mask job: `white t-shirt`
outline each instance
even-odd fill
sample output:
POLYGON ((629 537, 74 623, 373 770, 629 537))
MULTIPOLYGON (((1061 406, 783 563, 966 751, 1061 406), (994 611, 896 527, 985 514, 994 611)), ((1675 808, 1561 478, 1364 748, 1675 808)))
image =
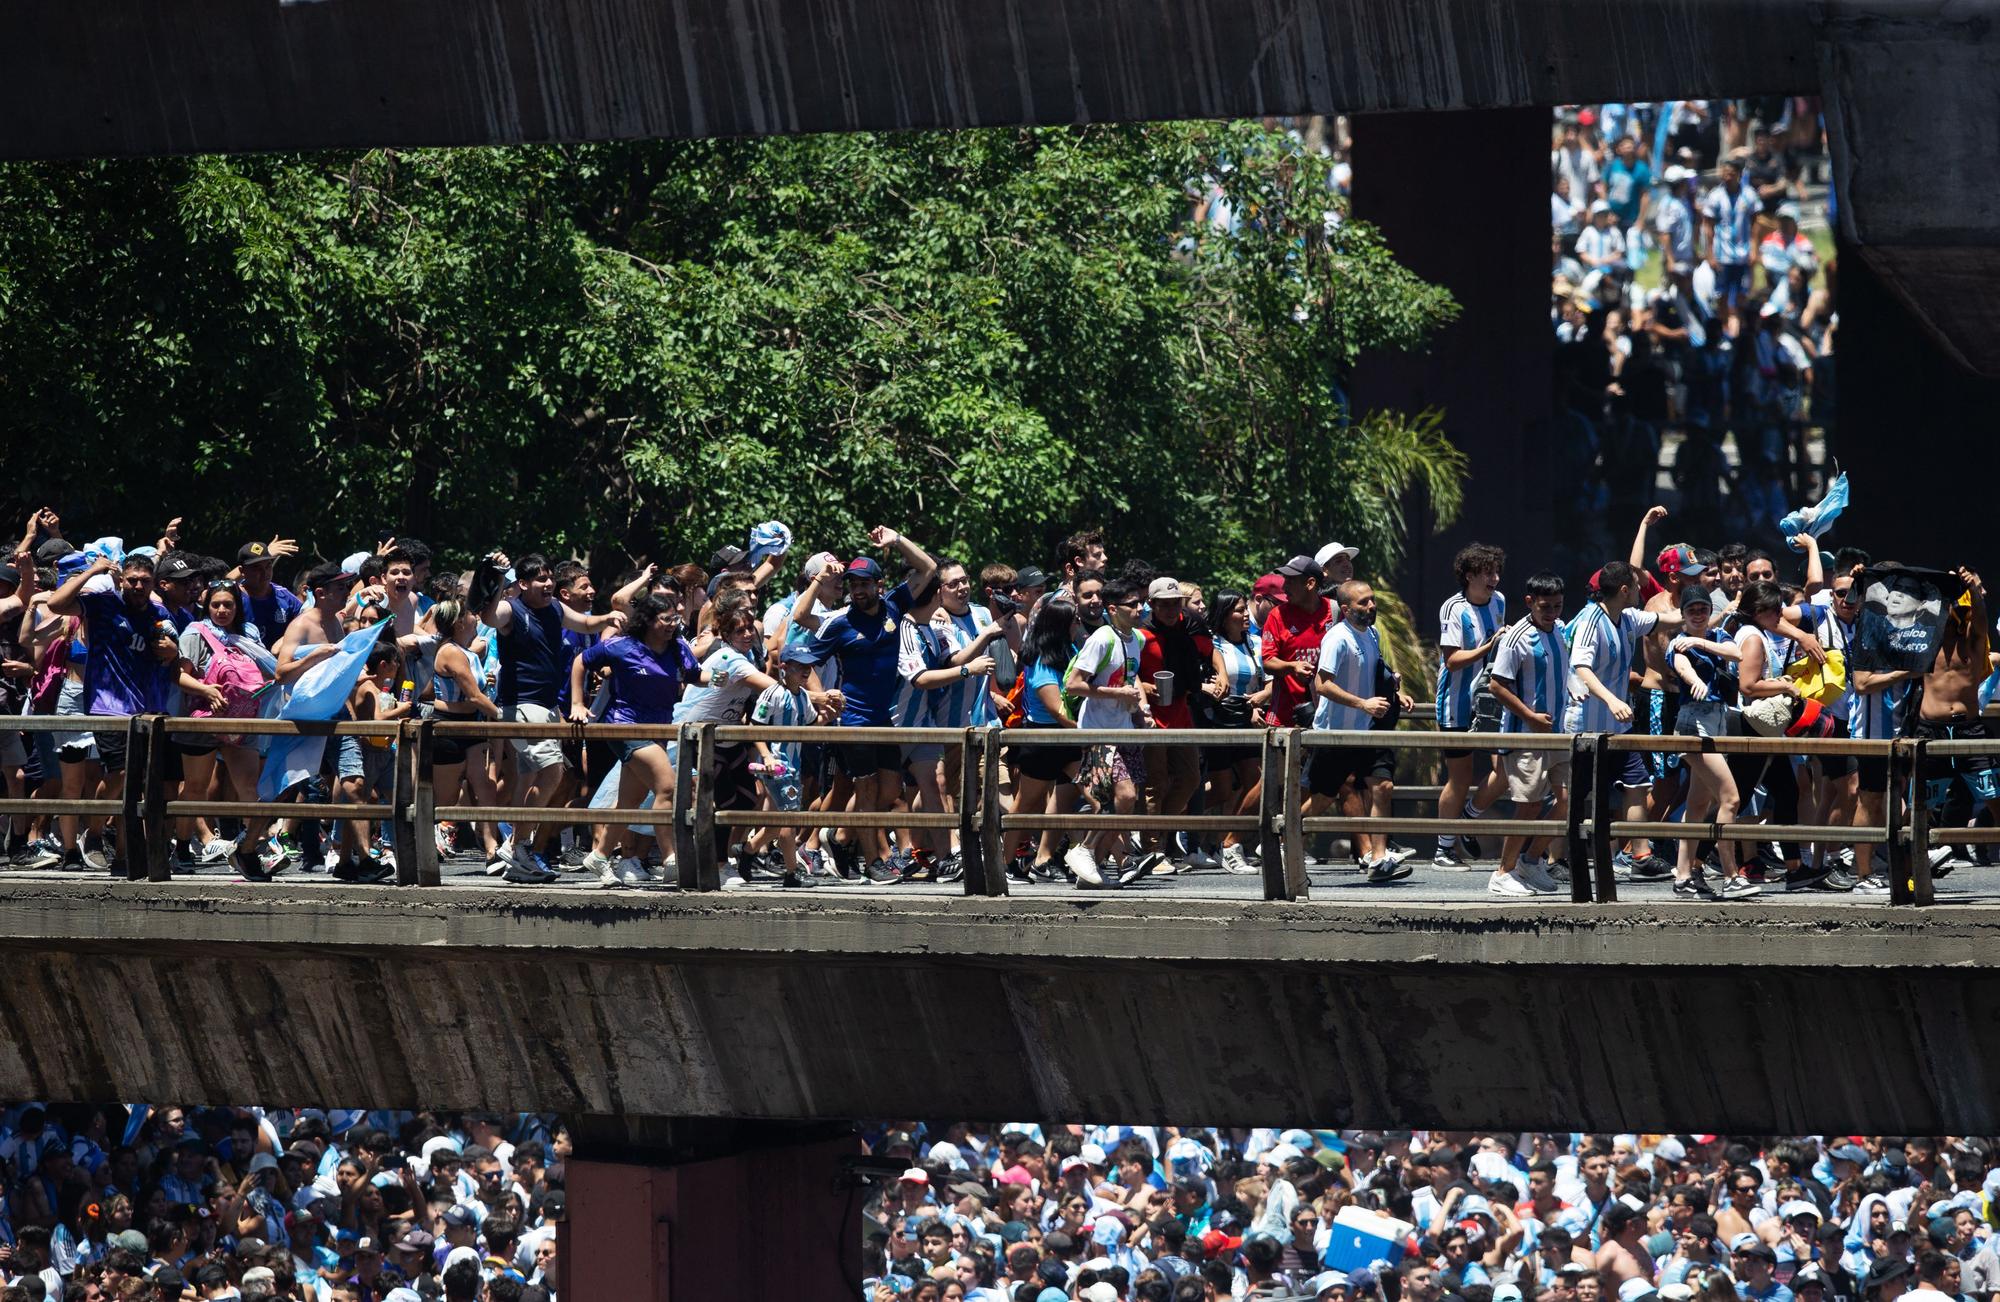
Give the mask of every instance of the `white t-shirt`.
MULTIPOLYGON (((1137 630, 1122 640, 1114 627, 1108 623, 1090 635, 1072 664, 1086 675, 1093 687, 1115 687, 1137 682, 1143 640, 1137 630)), ((1077 723, 1083 729, 1132 728, 1134 707, 1126 702, 1092 698, 1083 700, 1077 723)))

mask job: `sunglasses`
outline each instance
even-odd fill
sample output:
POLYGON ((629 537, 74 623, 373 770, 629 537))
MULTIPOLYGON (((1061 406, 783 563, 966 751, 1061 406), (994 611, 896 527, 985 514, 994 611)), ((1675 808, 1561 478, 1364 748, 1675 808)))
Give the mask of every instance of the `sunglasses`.
POLYGON ((1143 603, 1136 600, 1129 601, 1113 602, 1109 604, 1115 607, 1121 608, 1138 609, 1143 603))
POLYGON ((1844 603, 1853 603, 1855 599, 1852 588, 1837 588, 1833 590, 1834 598, 1844 603))

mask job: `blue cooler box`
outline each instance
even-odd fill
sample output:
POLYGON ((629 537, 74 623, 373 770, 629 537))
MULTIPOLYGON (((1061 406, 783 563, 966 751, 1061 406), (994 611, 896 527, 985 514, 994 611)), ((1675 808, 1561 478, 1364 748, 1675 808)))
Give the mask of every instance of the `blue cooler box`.
POLYGON ((1407 1239, 1416 1228, 1410 1223, 1382 1216, 1367 1210, 1350 1206, 1341 1210, 1334 1219, 1323 1256, 1323 1267, 1349 1273, 1368 1267, 1375 1261, 1384 1260, 1394 1265, 1402 1259, 1407 1239))

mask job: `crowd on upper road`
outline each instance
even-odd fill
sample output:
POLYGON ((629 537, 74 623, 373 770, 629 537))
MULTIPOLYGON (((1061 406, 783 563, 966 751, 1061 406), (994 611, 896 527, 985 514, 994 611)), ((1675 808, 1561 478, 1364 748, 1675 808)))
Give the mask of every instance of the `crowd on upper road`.
POLYGON ((27 1103, 0 1107, 0 1302, 547 1302, 557 1298, 557 1224, 565 1219, 568 1130, 530 1115, 386 1113, 344 1110, 27 1103))
MULTIPOLYGON (((675 723, 836 724, 849 731, 829 746, 774 738, 720 747, 713 779, 717 808, 947 814, 959 789, 960 747, 882 736, 882 727, 1010 728, 1002 789, 1011 813, 1241 814, 1259 809, 1261 729, 1303 725, 1365 738, 1415 706, 1379 638, 1377 593, 1356 575, 1357 549, 1335 542, 1283 559, 1245 591, 1211 589, 1133 558, 1115 564, 1097 531, 1064 538, 1048 570, 992 561, 976 571, 886 526, 870 530, 865 555, 799 554, 784 524, 768 521, 700 564, 631 569, 602 602, 585 564, 493 552, 465 573, 433 574, 430 549, 406 538, 276 576, 296 550, 287 539, 244 543, 231 561, 182 548, 175 525, 148 547, 105 536, 76 546, 46 509, 33 513, 0 579, 0 709, 75 721, 66 731, 0 731, 0 767, 10 795, 116 798, 128 777, 123 715, 240 717, 319 702, 318 718, 500 720, 547 725, 548 737, 438 736, 430 767, 437 804, 549 809, 536 823, 489 819, 437 826, 439 852, 478 857, 490 874, 523 885, 557 881, 566 867, 614 888, 664 877, 676 845, 664 811, 676 785, 675 723), (631 740, 578 742, 568 725, 593 720, 656 728, 631 740), (1174 729, 1236 730, 1240 744, 1165 745, 1174 729), (1064 743, 1074 728, 1115 732, 1113 744, 1064 743)), ((1626 559, 1605 562, 1579 592, 1551 569, 1529 575, 1514 606, 1501 591, 1504 551, 1474 543, 1455 557, 1457 587, 1437 621, 1436 724, 1466 741, 1445 754, 1440 816, 1496 819, 1491 837, 1442 837, 1430 862, 1443 872, 1489 862, 1491 892, 1519 898, 1563 887, 1562 846, 1507 834, 1502 815, 1556 817, 1588 791, 1566 754, 1507 741, 1527 733, 1728 734, 1977 737, 1992 659, 1983 586, 1967 569, 1933 664, 1894 672, 1844 671, 1861 615, 1865 551, 1822 552, 1816 537, 1836 515, 1831 499, 1785 555, 1657 538, 1666 511, 1646 511, 1626 559)), ((400 752, 391 737, 348 737, 308 757, 215 728, 170 732, 169 778, 182 798, 303 801, 282 820, 180 820, 173 855, 185 867, 226 861, 254 881, 295 865, 357 883, 394 873, 379 827, 340 808, 386 800, 400 752)), ((1617 780, 1627 817, 1879 826, 1885 813, 1883 760, 1633 753, 1617 780)), ((963 870, 953 829, 755 829, 728 851, 727 887, 950 879, 963 870)), ((1883 890, 1870 853, 1836 845, 1700 845, 1690 836, 1670 855, 1634 840, 1619 852, 1618 871, 1692 898, 1753 895, 1766 879, 1792 889, 1883 890)), ((1051 831, 1006 847, 1012 875, 1096 889, 1189 871, 1257 872, 1250 838, 1111 825, 1069 838, 1051 831)), ((1398 765, 1390 748, 1353 742, 1313 752, 1304 780, 1305 813, 1387 817, 1398 765)), ((22 814, 7 821, 16 866, 120 870, 115 819, 22 814)), ((1920 797, 1963 824, 1996 804, 1993 760, 1955 757, 1927 775, 1920 797)), ((1413 850, 1366 833, 1353 846, 1369 883, 1408 878, 1413 850)))
POLYGON ((1551 320, 1557 344, 1554 465, 1566 468, 1558 499, 1583 509, 1568 512, 1574 544, 1591 544, 1590 522, 1652 501, 1655 472, 1670 460, 1684 516, 1731 536, 1775 546, 1757 533, 1786 512, 1787 478, 1803 459, 1805 426, 1833 427, 1837 267, 1816 248, 1810 234, 1827 226, 1834 192, 1814 181, 1827 156, 1817 100, 1771 99, 1572 106, 1557 113, 1550 159, 1552 241, 1551 320), (1729 465, 1722 445, 1732 435, 1737 461, 1729 465), (1679 436, 1671 456, 1661 456, 1669 433, 1679 436))
POLYGON ((2000 1288, 2000 1149, 1990 1137, 1631 1135, 1009 1125, 903 1123, 874 1131, 874 1153, 908 1165, 868 1203, 862 1302, 1593 1302, 1894 1302, 1898 1298, 1988 1302, 2000 1288))

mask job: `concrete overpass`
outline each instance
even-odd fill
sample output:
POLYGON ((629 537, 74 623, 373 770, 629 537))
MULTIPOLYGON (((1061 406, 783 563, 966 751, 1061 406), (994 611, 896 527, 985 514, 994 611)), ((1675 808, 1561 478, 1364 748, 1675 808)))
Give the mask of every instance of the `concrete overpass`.
POLYGON ((1180 891, 987 900, 911 890, 707 897, 563 890, 507 895, 478 884, 400 891, 194 882, 11 882, 0 886, 8 992, 0 1007, 0 1096, 561 1110, 628 1145, 661 1119, 835 1120, 903 1116, 1362 1126, 1551 1127, 1604 1131, 1987 1133, 2000 1128, 2000 905, 1944 904, 1925 910, 1825 901, 1738 906, 1257 903, 1182 898, 1180 891))

